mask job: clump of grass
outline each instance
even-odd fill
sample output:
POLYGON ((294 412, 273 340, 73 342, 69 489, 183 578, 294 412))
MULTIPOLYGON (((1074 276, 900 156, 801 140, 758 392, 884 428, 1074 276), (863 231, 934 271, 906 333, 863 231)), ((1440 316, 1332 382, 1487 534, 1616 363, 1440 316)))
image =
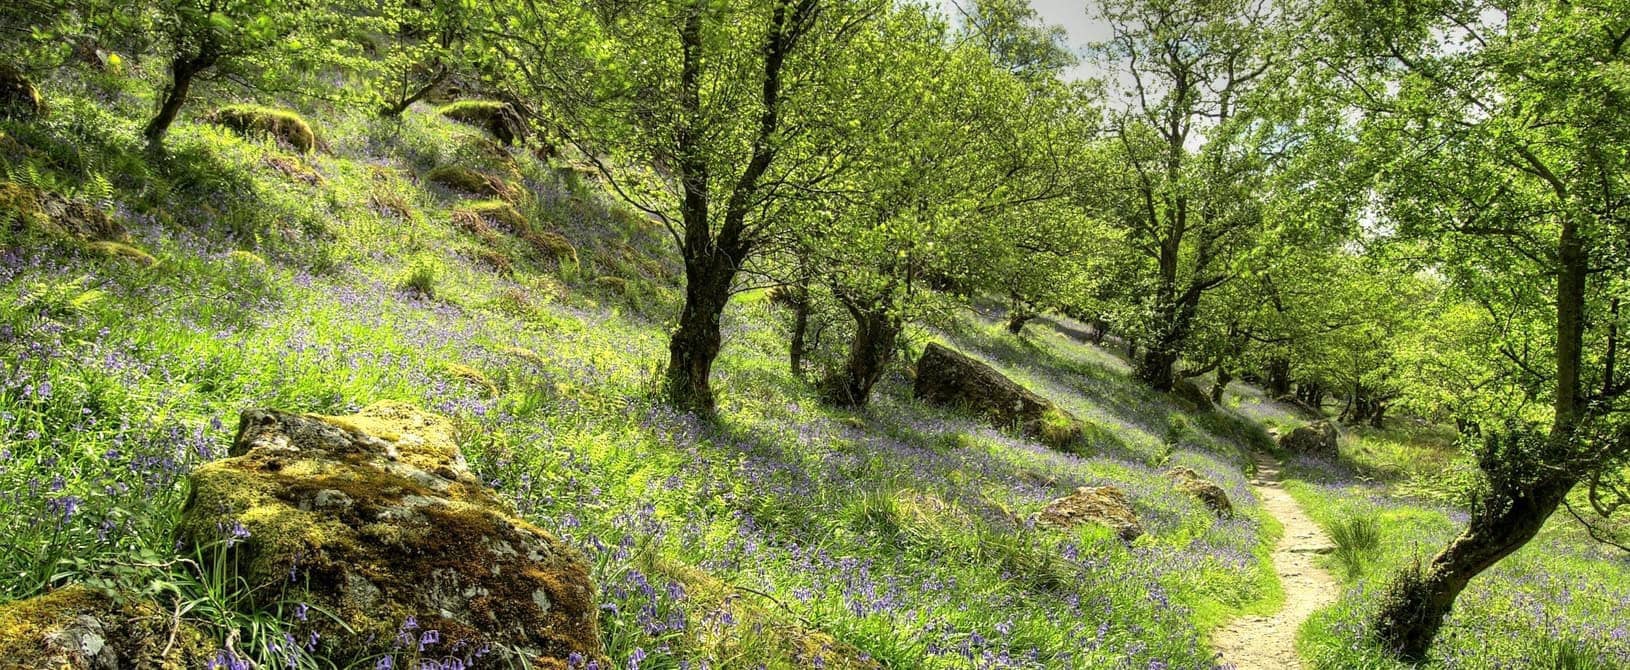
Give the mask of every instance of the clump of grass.
POLYGON ((1379 524, 1373 519, 1368 517, 1352 517, 1335 521, 1329 527, 1329 534, 1335 545, 1334 556, 1351 578, 1362 574, 1368 561, 1380 549, 1381 541, 1379 524))
POLYGON ((207 117, 208 121, 226 127, 246 136, 269 136, 302 153, 309 153, 317 147, 317 140, 314 132, 306 120, 292 111, 257 105, 242 104, 221 107, 207 117))
POLYGON ((406 270, 400 283, 401 289, 417 294, 426 298, 434 298, 436 294, 436 287, 439 277, 443 271, 442 265, 436 258, 426 255, 421 255, 414 258, 406 270))

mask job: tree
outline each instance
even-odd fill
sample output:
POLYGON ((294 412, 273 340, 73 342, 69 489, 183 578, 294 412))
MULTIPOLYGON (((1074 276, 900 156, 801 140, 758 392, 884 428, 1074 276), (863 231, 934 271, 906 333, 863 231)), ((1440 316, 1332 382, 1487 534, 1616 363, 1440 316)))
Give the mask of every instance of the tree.
POLYGON ((302 11, 299 7, 273 9, 274 5, 258 0, 161 0, 157 7, 157 23, 167 51, 169 80, 161 94, 158 111, 143 129, 143 135, 150 145, 159 146, 187 100, 195 79, 204 73, 223 64, 229 66, 241 65, 244 57, 270 47, 287 32, 286 13, 302 11))
POLYGON ((1585 484, 1595 510, 1606 514, 1630 501, 1622 474, 1630 442, 1627 400, 1630 378, 1616 365, 1630 262, 1626 195, 1630 188, 1630 95, 1630 5, 1617 0, 1587 4, 1522 1, 1451 0, 1435 3, 1359 4, 1336 0, 1317 12, 1305 34, 1329 36, 1313 49, 1316 72, 1344 93, 1338 101, 1362 116, 1354 129, 1378 170, 1373 184, 1384 218, 1376 223, 1390 236, 1419 244, 1456 292, 1488 313, 1494 365, 1507 370, 1482 392, 1519 399, 1486 419, 1479 461, 1488 483, 1465 530, 1427 563, 1400 575, 1391 585, 1373 624, 1379 642, 1406 659, 1422 659, 1456 598, 1471 579, 1530 541, 1575 486, 1585 484))
POLYGON ((875 105, 857 128, 866 135, 853 157, 854 168, 839 181, 822 214, 803 227, 802 256, 814 259, 829 293, 853 319, 852 337, 842 367, 825 380, 823 391, 828 402, 852 407, 866 404, 871 389, 895 354, 903 327, 943 302, 925 290, 924 275, 973 277, 1029 230, 1046 227, 1033 218, 1039 204, 1064 197, 1069 173, 1062 160, 1081 132, 1070 125, 1075 113, 1069 91, 1057 83, 1027 82, 999 65, 985 50, 966 45, 946 49, 941 28, 919 9, 904 9, 891 19, 879 42, 888 55, 884 70, 859 85, 875 105))
POLYGON ((379 60, 375 68, 387 74, 378 80, 382 100, 378 113, 387 119, 398 116, 414 103, 428 96, 458 70, 460 51, 470 29, 466 22, 470 15, 461 4, 453 0, 396 0, 380 4, 378 18, 384 31, 394 43, 379 60))
POLYGON ((965 10, 961 4, 952 3, 964 17, 963 38, 980 45, 1004 70, 1031 83, 1057 78, 1065 69, 1077 64, 1077 57, 1066 48, 1068 34, 1062 26, 1045 24, 1026 0, 972 0, 965 10))
POLYGON ((532 3, 502 8, 484 24, 523 93, 545 101, 561 118, 565 138, 591 159, 619 196, 667 226, 685 262, 685 301, 671 337, 663 385, 667 400, 681 408, 709 415, 716 408, 710 370, 722 344, 719 318, 737 287, 738 275, 771 250, 789 242, 790 228, 805 200, 846 168, 849 113, 856 106, 846 78, 857 64, 849 50, 861 27, 877 18, 889 5, 878 0, 761 0, 719 3, 696 0, 646 0, 551 7, 532 3))
POLYGON ((1099 17, 1112 27, 1113 37, 1097 49, 1126 85, 1126 108, 1112 118, 1114 158, 1126 171, 1098 196, 1110 219, 1127 230, 1127 239, 1142 256, 1146 267, 1136 291, 1138 308, 1121 326, 1136 328, 1140 353, 1134 365, 1137 378, 1164 391, 1173 387, 1173 366, 1183 355, 1203 294, 1232 279, 1231 258, 1247 247, 1262 218, 1256 192, 1266 163, 1254 145, 1251 97, 1274 63, 1267 56, 1269 9, 1263 0, 1222 0, 1198 3, 1176 0, 1110 0, 1102 5, 1099 17))

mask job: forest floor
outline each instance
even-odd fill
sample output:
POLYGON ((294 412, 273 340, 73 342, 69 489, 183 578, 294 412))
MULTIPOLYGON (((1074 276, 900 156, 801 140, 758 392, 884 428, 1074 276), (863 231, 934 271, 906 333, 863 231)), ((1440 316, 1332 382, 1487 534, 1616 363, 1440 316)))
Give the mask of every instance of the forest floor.
POLYGON ((1272 552, 1272 564, 1285 592, 1284 606, 1277 612, 1266 616, 1243 615, 1216 631, 1213 642, 1223 662, 1239 670, 1270 670, 1304 666, 1296 650, 1297 631, 1313 612, 1334 602, 1339 594, 1338 584, 1330 574, 1315 564, 1315 556, 1329 553, 1334 547, 1323 531, 1280 485, 1279 465, 1269 455, 1257 453, 1257 478, 1250 482, 1264 509, 1283 525, 1283 533, 1272 552))

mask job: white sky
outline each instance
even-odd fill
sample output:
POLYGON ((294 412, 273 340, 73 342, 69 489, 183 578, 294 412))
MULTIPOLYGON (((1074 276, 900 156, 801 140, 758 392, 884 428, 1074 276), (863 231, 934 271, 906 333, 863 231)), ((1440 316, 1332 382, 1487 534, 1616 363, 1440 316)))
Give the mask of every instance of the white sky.
MULTIPOLYGON (((1088 0, 1030 0, 1031 6, 1046 23, 1063 26, 1069 35, 1069 47, 1079 55, 1089 43, 1106 39, 1111 35, 1107 25, 1088 16, 1088 0)), ((1097 70, 1084 60, 1064 75, 1068 79, 1086 78, 1097 70)), ((952 2, 968 7, 967 0, 939 0, 944 11, 956 21, 960 16, 952 2)))

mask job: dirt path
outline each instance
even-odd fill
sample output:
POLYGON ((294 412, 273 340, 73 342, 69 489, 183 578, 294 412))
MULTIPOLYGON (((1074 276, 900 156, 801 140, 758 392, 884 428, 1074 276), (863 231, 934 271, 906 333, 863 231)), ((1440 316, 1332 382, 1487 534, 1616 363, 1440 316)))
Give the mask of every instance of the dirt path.
POLYGON ((1286 594, 1285 604, 1279 612, 1268 616, 1242 616, 1214 632, 1213 644, 1220 654, 1220 662, 1241 670, 1281 670, 1304 667, 1294 648, 1297 629, 1313 611, 1335 600, 1339 592, 1336 582, 1329 574, 1314 565, 1314 557, 1333 548, 1331 542, 1288 493, 1280 487, 1278 465, 1269 456, 1257 454, 1258 478, 1252 482, 1254 491, 1268 512, 1282 523, 1285 532, 1273 550, 1272 562, 1286 594))

